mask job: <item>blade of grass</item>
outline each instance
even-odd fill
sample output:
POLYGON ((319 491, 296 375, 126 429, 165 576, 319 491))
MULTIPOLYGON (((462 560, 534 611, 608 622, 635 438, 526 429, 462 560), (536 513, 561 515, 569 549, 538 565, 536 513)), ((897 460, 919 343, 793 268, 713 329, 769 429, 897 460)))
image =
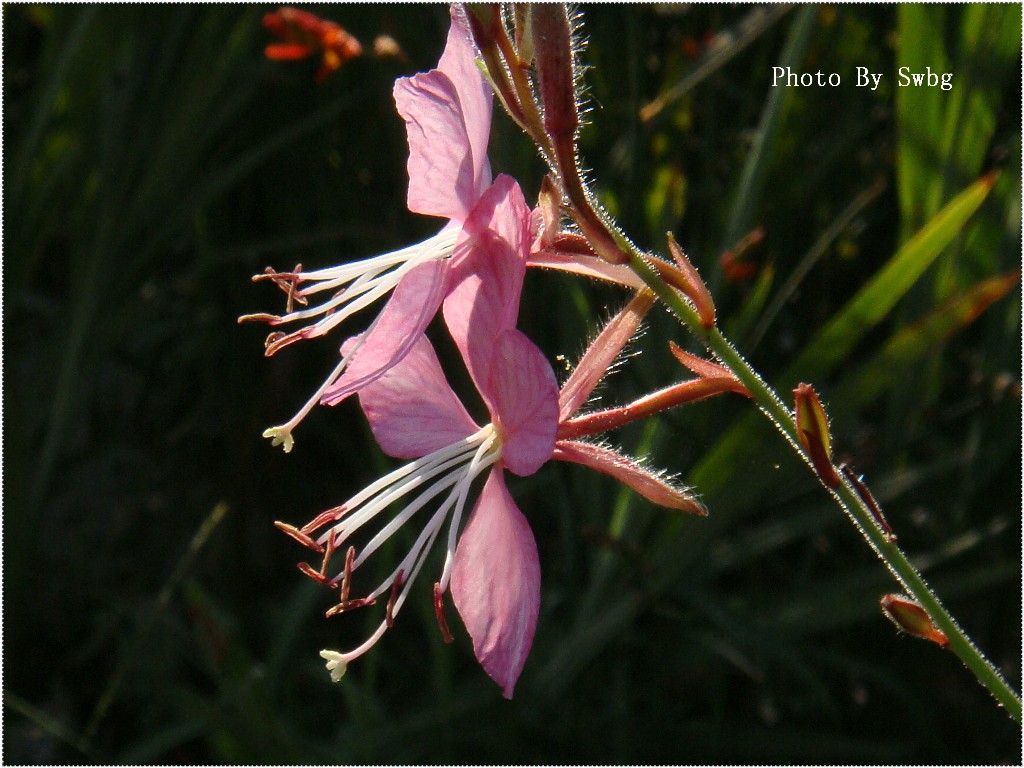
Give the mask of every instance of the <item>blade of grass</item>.
POLYGON ((39 89, 35 108, 27 131, 13 151, 13 160, 10 171, 10 183, 4 185, 5 194, 12 209, 16 210, 25 188, 31 163, 38 151, 45 126, 56 108, 58 92, 65 81, 68 71, 84 39, 97 10, 95 6, 83 6, 69 33, 61 40, 54 39, 59 48, 55 64, 46 68, 50 77, 44 86, 39 89))
POLYGON ((916 323, 900 330, 889 339, 879 352, 863 365, 855 375, 845 380, 837 390, 833 398, 833 419, 843 412, 856 411, 879 396, 887 388, 898 381, 909 366, 914 365, 947 339, 973 322, 989 307, 1008 293, 1020 281, 1019 271, 981 281, 965 293, 948 301, 916 323))
POLYGON ((858 341, 886 316, 952 240, 958 236, 965 224, 986 198, 997 178, 990 173, 974 183, 956 197, 911 239, 902 246, 883 268, 879 270, 812 340, 788 368, 782 379, 786 382, 797 379, 814 380, 825 375, 848 356, 858 341))
POLYGON ((732 28, 719 34, 709 49, 697 60, 689 73, 679 82, 640 110, 640 119, 646 124, 658 118, 666 108, 681 98, 694 87, 723 66, 781 19, 793 6, 788 4, 779 4, 770 6, 754 8, 739 22, 732 28))
POLYGON ((73 748, 92 761, 96 759, 95 753, 91 749, 87 740, 72 731, 46 712, 34 706, 22 698, 6 690, 3 695, 3 702, 5 707, 21 715, 43 731, 73 748))
MULTIPOLYGON (((753 228, 755 212, 762 194, 769 164, 775 155, 774 146, 779 137, 784 117, 793 98, 793 88, 771 88, 765 103, 756 132, 731 205, 731 213, 718 250, 722 252, 753 228)), ((781 67, 797 67, 803 59, 810 41, 818 11, 817 6, 809 5, 801 8, 793 20, 779 63, 781 67)))
POLYGON ((751 352, 757 347, 774 320, 785 304, 795 292, 807 274, 824 254, 833 241, 838 237, 861 211, 869 205, 884 191, 886 184, 884 179, 879 178, 855 197, 822 233, 802 258, 772 299, 768 306, 761 315, 745 346, 751 352))
POLYGON ((225 502, 218 503, 200 525, 190 542, 188 547, 159 593, 148 614, 138 626, 134 637, 128 646, 95 706, 84 734, 86 742, 91 742, 98 728, 114 700, 123 681, 152 630, 158 614, 166 608, 173 592, 184 577, 216 528, 230 510, 225 502))

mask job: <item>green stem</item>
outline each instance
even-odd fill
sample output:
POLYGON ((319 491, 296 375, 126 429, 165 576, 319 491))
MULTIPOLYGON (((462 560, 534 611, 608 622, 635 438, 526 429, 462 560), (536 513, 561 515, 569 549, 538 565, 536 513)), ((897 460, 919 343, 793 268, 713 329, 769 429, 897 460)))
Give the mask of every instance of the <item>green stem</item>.
MULTIPOLYGON (((903 588, 925 608, 935 626, 945 634, 949 641, 948 647, 989 691, 1014 720, 1021 723, 1021 700, 995 667, 972 642, 894 541, 888 540, 875 521, 874 514, 845 479, 837 488, 828 491, 903 588)), ((714 327, 708 330, 702 326, 697 312, 659 276, 643 254, 630 250, 630 263, 635 272, 664 303, 747 388, 763 413, 777 427, 793 448, 813 471, 813 465, 799 444, 794 417, 788 407, 771 387, 767 385, 727 339, 714 327)))

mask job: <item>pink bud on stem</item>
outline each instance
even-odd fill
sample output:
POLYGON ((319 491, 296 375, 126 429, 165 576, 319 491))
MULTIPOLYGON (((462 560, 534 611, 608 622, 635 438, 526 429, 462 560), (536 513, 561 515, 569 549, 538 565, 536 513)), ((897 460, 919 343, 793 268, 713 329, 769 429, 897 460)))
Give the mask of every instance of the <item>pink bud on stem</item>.
POLYGON ((711 295, 706 285, 688 257, 676 241, 670 231, 667 235, 668 248, 671 254, 684 278, 679 284, 667 280, 691 300, 700 318, 702 326, 708 330, 715 326, 715 306, 711 295))
POLYGON ((919 603, 903 595, 887 594, 881 598, 880 605, 885 616, 889 619, 901 630, 915 637, 933 642, 941 647, 948 647, 949 641, 945 634, 935 627, 929 615, 919 603))
POLYGON ((814 469, 824 484, 830 488, 836 488, 841 484, 841 480, 831 460, 831 441, 828 420, 823 407, 815 391, 810 385, 802 383, 794 390, 795 402, 795 415, 799 442, 810 459, 814 469))
POLYGON ((552 159, 558 171, 563 192, 571 204, 573 218, 591 244, 595 253, 610 264, 625 264, 629 258, 617 241, 608 223, 604 221, 592 204, 580 174, 576 154, 576 134, 579 124, 570 25, 566 7, 561 4, 534 3, 529 5, 529 22, 533 43, 543 115, 543 126, 553 154, 552 159))

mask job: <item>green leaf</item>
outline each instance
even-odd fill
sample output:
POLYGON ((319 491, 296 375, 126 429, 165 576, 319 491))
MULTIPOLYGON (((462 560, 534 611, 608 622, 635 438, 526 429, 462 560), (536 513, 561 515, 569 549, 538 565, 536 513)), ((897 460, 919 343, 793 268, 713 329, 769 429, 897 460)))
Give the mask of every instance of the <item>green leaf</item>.
POLYGON ((967 292, 950 300, 917 322, 895 333, 880 351, 861 367, 857 374, 843 383, 832 399, 835 406, 832 413, 835 418, 842 411, 856 410, 871 401, 899 379, 909 367, 922 359, 948 338, 976 320, 989 306, 1007 294, 1020 280, 1020 272, 1014 272, 981 281, 967 292))
POLYGON ((952 240, 957 237, 965 224, 985 199, 995 182, 995 176, 990 174, 977 181, 955 198, 893 256, 890 260, 833 318, 804 349, 783 377, 784 381, 817 379, 826 375, 847 357, 864 335, 885 317, 952 240))

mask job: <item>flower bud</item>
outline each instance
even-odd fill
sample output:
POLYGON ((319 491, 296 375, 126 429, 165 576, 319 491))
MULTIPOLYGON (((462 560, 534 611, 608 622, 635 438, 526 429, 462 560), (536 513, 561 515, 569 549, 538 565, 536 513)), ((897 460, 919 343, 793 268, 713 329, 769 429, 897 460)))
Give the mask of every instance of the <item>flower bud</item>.
POLYGON ((816 393, 810 385, 801 383, 794 391, 797 434, 801 446, 809 457, 816 472, 824 484, 831 488, 837 488, 842 482, 831 460, 831 441, 828 420, 823 407, 816 393))
POLYGON ((693 264, 674 238, 670 231, 667 235, 668 247, 682 274, 683 280, 676 287, 686 295, 693 303, 700 317, 702 324, 707 330, 715 326, 715 309, 713 300, 709 291, 693 264))
POLYGON ((945 634, 935 627, 930 616, 919 603, 903 595, 887 594, 880 600, 880 605, 885 616, 893 622, 902 631, 919 638, 933 642, 942 647, 948 646, 949 641, 945 634))
POLYGON ((570 26, 566 7, 562 4, 536 3, 529 6, 530 25, 544 115, 544 125, 546 133, 553 139, 574 137, 578 124, 578 114, 576 101, 570 26))

